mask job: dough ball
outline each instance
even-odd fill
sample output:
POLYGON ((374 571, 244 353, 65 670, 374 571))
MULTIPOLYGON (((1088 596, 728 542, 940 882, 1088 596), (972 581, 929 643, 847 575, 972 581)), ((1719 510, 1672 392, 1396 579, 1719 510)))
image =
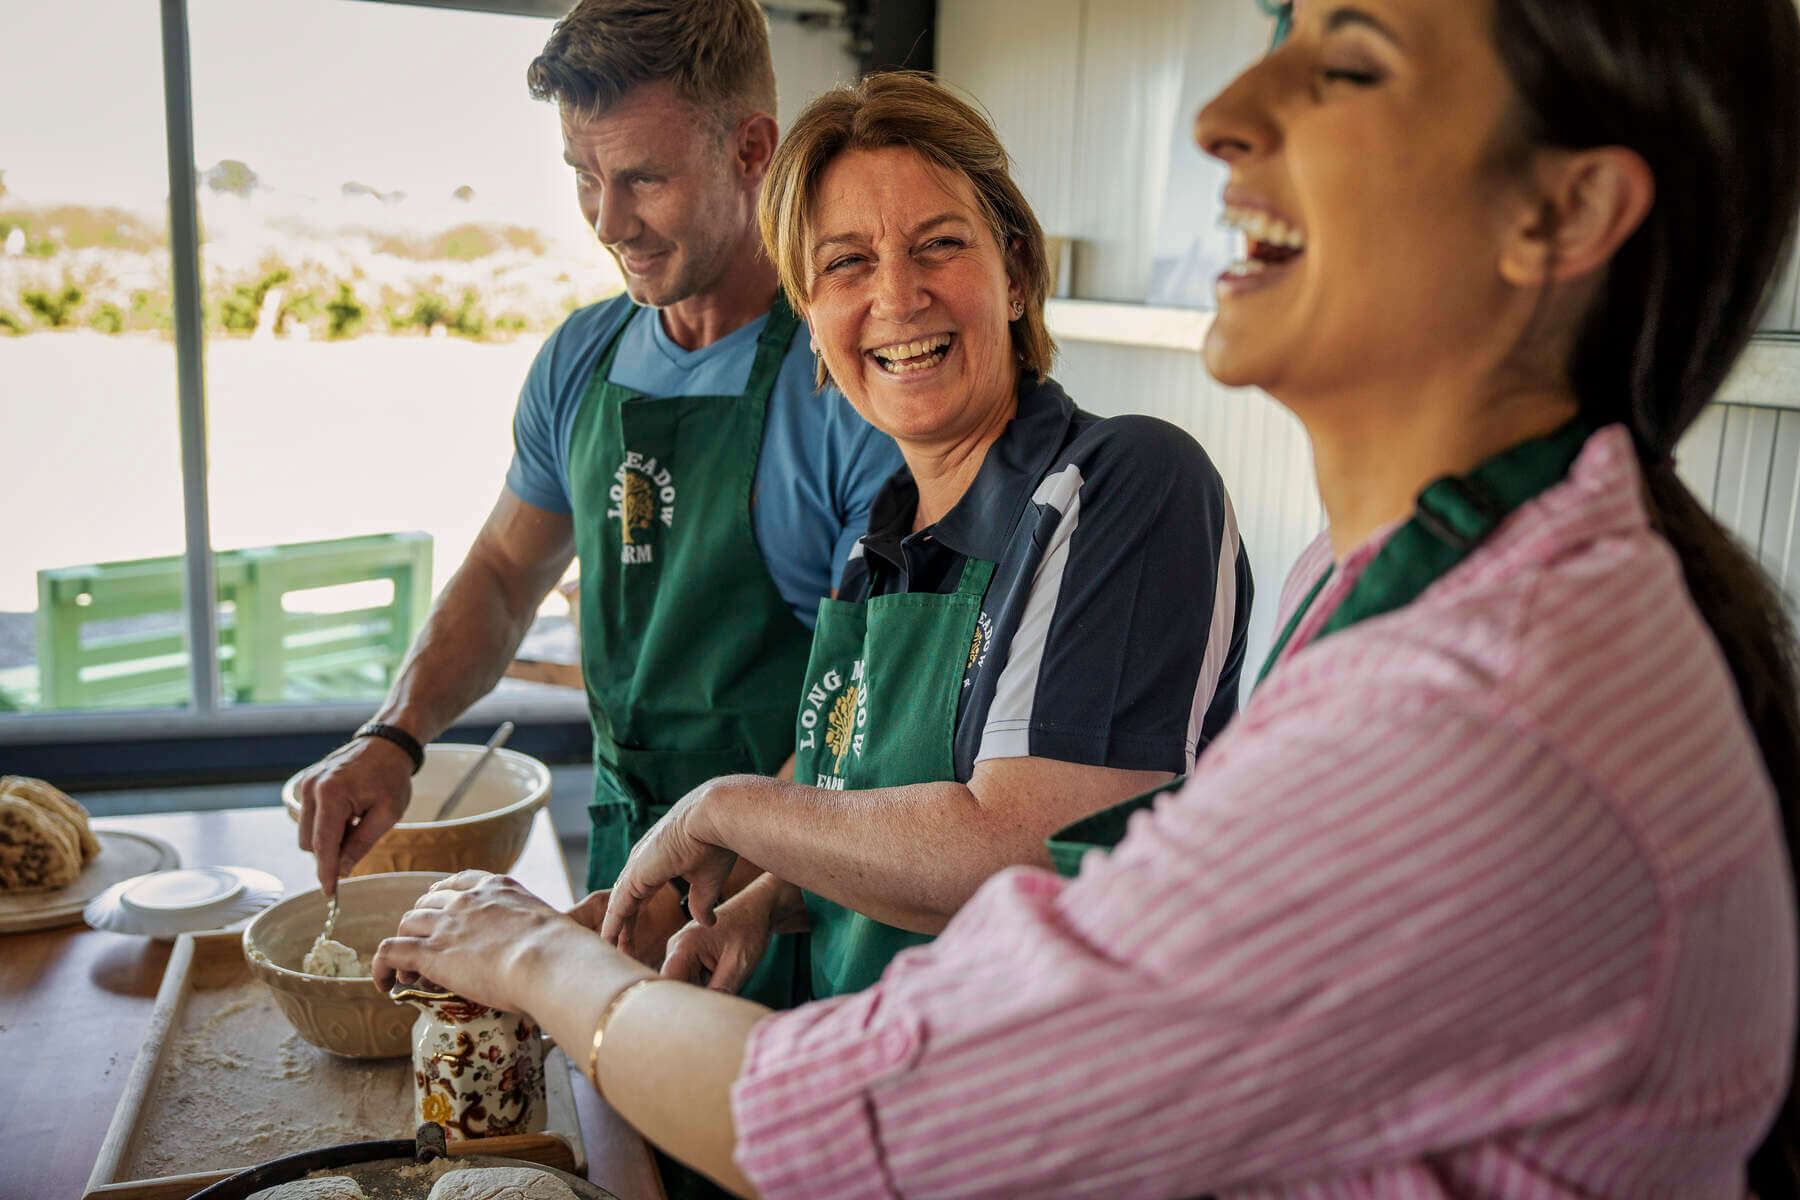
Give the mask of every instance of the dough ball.
POLYGON ((451 1171, 437 1180, 427 1200, 579 1200, 566 1183, 545 1171, 527 1167, 468 1167, 451 1171))
POLYGON ((355 949, 333 939, 327 939, 321 932, 303 958, 301 969, 306 974, 328 978, 371 978, 370 964, 362 958, 355 949))
POLYGON ((251 1194, 248 1200, 368 1200, 366 1194, 355 1179, 345 1176, 326 1176, 283 1183, 251 1194))
POLYGON ((84 862, 99 853, 100 845, 90 827, 88 813, 77 801, 44 780, 21 776, 2 776, 0 780, 0 794, 16 797, 60 815, 74 825, 84 862))
POLYGON ((82 863, 79 837, 69 821, 47 809, 11 795, 0 795, 0 890, 36 890, 66 886, 80 874, 82 863))

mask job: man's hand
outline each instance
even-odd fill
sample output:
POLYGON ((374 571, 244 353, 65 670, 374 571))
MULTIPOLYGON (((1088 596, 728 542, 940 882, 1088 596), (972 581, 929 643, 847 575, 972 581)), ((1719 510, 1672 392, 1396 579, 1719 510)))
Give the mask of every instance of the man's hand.
POLYGON ((600 933, 608 941, 631 953, 642 936, 636 929, 640 912, 673 878, 685 878, 689 884, 688 907, 692 918, 704 926, 713 923, 713 907, 724 898, 727 881, 738 859, 735 850, 719 844, 707 818, 708 798, 742 777, 725 777, 704 783, 683 797, 633 847, 614 887, 600 933))
MULTIPOLYGON (((689 921, 678 892, 670 886, 662 888, 638 913, 634 921, 630 943, 621 947, 645 965, 655 969, 665 962, 666 947, 671 937, 689 921)), ((607 889, 590 893, 570 909, 567 915, 586 928, 596 932, 601 930, 614 891, 607 889)))
POLYGON ((304 773, 295 789, 301 801, 299 847, 316 855, 317 876, 326 895, 334 895, 338 876, 352 868, 403 815, 410 801, 412 762, 405 751, 381 738, 358 738, 338 748, 304 773))

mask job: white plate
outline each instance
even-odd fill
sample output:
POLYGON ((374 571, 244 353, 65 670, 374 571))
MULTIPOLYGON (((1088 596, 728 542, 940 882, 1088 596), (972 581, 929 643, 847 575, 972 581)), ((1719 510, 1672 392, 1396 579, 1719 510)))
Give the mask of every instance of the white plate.
POLYGON ((94 832, 102 850, 86 863, 80 876, 65 887, 44 891, 17 893, 0 892, 0 933, 52 928, 81 921, 84 908, 95 897, 121 880, 178 866, 180 856, 169 843, 153 836, 98 828, 94 832))
POLYGON ((254 916, 283 895, 285 888, 274 875, 252 868, 228 866, 168 871, 137 876, 113 884, 88 903, 83 914, 90 927, 169 940, 181 934, 227 929, 254 916))

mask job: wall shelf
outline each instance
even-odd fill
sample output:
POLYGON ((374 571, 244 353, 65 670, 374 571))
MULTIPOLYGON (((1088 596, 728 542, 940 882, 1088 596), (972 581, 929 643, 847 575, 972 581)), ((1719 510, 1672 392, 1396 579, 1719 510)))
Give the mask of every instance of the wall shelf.
POLYGON ((1754 336, 1720 391, 1718 399, 1722 402, 1760 407, 1800 410, 1800 334, 1782 333, 1767 333, 1754 336))
MULTIPOLYGON (((1052 336, 1067 341, 1199 352, 1214 315, 1210 311, 1117 302, 1053 299, 1046 306, 1046 320, 1052 336)), ((1718 396, 1721 403, 1800 411, 1800 333, 1760 333, 1755 335, 1718 396)))
POLYGON ((1052 336, 1070 341, 1103 343, 1151 348, 1199 351, 1214 315, 1209 311, 1137 304, 1051 298, 1046 305, 1046 320, 1052 336))

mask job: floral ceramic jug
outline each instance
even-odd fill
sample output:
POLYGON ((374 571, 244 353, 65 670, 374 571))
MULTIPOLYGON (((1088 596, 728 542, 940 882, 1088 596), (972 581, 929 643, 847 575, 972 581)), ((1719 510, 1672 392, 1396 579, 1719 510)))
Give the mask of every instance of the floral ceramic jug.
POLYGON ((526 1015, 498 1011, 422 982, 412 987, 394 987, 389 996, 421 1009, 413 1031, 414 1090, 418 1120, 439 1124, 451 1139, 540 1132, 546 1128, 547 1108, 542 1043, 536 1023, 526 1015))

